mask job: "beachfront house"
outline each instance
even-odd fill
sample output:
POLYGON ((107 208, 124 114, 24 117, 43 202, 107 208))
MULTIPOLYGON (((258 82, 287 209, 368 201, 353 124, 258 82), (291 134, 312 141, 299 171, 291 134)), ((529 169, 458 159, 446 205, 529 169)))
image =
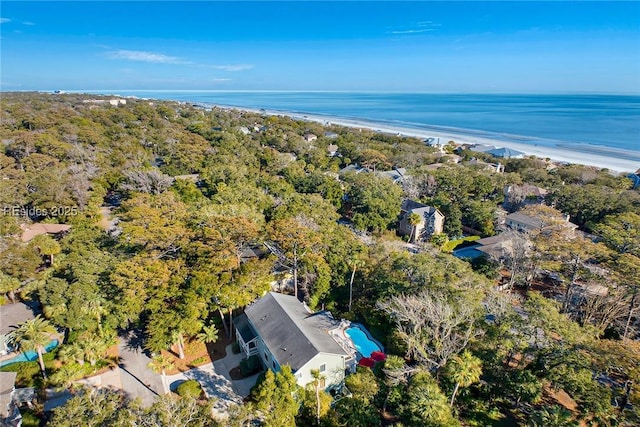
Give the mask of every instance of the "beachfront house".
POLYGON ((265 367, 278 372, 284 364, 290 366, 299 385, 305 386, 313 381, 312 370, 318 370, 323 378, 322 384, 325 389, 334 389, 341 385, 347 371, 352 372, 355 368, 355 354, 338 342, 330 332, 340 328, 340 324, 327 311, 313 312, 303 303, 293 296, 270 292, 249 306, 244 313, 234 320, 239 346, 247 357, 258 356, 265 367))
POLYGON ((508 148, 501 147, 503 148, 497 148, 484 151, 485 153, 490 154, 495 157, 502 158, 514 158, 519 159, 524 157, 525 153, 515 150, 508 148))
POLYGON ((437 208, 420 203, 412 200, 407 199, 402 202, 398 233, 402 235, 409 235, 409 243, 415 243, 423 241, 427 241, 435 234, 439 234, 443 232, 444 216, 437 208), (420 218, 417 224, 412 223, 411 214, 415 214, 420 218))

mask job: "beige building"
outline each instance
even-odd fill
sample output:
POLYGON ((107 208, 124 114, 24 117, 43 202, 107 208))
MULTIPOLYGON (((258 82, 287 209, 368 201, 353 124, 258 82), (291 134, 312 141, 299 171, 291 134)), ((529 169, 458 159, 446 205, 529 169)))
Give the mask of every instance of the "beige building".
POLYGON ((408 199, 402 202, 399 226, 399 234, 410 236, 410 243, 414 243, 428 240, 433 234, 439 234, 443 232, 444 221, 445 217, 436 207, 428 206, 408 199), (414 226, 410 221, 411 214, 417 214, 420 218, 420 222, 414 226))

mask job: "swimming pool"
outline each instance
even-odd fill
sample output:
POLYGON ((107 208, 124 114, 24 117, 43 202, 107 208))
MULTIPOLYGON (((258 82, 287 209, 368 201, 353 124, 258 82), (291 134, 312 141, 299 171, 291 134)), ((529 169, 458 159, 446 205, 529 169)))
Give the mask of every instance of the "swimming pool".
POLYGON ((371 353, 378 351, 382 351, 379 345, 370 339, 368 335, 360 328, 356 326, 352 326, 345 330, 346 333, 352 341, 356 348, 359 353, 364 357, 370 357, 371 353))
MULTIPOLYGON (((23 352, 16 356, 8 360, 0 362, 0 367, 19 362, 25 362, 37 360, 37 353, 34 351, 26 351, 28 352, 23 352)), ((58 344, 58 340, 53 339, 45 348, 46 352, 48 352, 55 348, 58 344)))

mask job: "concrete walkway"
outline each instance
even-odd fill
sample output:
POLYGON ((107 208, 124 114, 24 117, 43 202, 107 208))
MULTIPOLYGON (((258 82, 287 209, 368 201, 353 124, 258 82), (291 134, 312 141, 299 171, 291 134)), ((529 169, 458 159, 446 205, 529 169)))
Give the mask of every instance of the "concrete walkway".
POLYGON ((225 358, 174 375, 166 376, 167 383, 172 391, 175 391, 182 382, 192 379, 197 380, 201 385, 207 398, 211 398, 215 399, 214 410, 218 415, 224 415, 231 406, 242 403, 243 398, 249 395, 251 389, 255 384, 259 374, 240 380, 232 380, 230 376, 230 370, 238 366, 244 355, 242 354, 233 354, 232 349, 232 345, 226 346, 226 354, 225 358))
POLYGON ((226 356, 222 359, 214 361, 214 365, 217 372, 221 373, 232 385, 235 391, 239 396, 246 397, 250 394, 251 389, 255 384, 259 374, 256 374, 250 377, 239 380, 231 380, 230 371, 234 368, 239 366, 241 360, 245 357, 245 353, 234 354, 232 350, 232 343, 226 347, 226 356))

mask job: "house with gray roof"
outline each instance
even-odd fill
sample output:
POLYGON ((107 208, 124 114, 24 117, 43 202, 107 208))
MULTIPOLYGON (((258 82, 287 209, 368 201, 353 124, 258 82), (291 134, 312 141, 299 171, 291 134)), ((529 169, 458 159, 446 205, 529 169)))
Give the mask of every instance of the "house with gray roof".
POLYGON ((406 172, 407 172, 405 168, 394 168, 396 169, 385 171, 375 171, 376 174, 381 177, 385 177, 391 179, 395 183, 403 183, 407 175, 406 172))
POLYGON ((247 356, 258 355, 264 366, 277 372, 285 365, 290 365, 299 385, 304 387, 313 381, 312 370, 318 370, 323 377, 325 390, 341 386, 347 371, 355 371, 355 356, 336 340, 333 333, 340 327, 340 323, 333 318, 328 311, 312 312, 294 296, 270 292, 245 309, 244 313, 234 320, 239 345, 247 356))
POLYGON ((506 216, 505 222, 508 227, 519 232, 544 231, 548 232, 559 229, 571 233, 575 231, 578 227, 577 225, 570 222, 568 216, 563 218, 544 218, 537 216, 528 215, 521 212, 516 212, 506 216))
POLYGON ((437 208, 420 203, 412 200, 407 199, 402 202, 398 233, 402 235, 406 235, 410 236, 410 243, 415 243, 421 241, 427 241, 432 235, 442 233, 445 217, 437 208), (410 217, 413 214, 417 214, 420 218, 419 224, 411 224, 410 217))
POLYGON ((495 157, 504 158, 524 158, 525 153, 512 149, 503 147, 501 148, 497 148, 484 151, 485 153, 490 154, 495 157))

